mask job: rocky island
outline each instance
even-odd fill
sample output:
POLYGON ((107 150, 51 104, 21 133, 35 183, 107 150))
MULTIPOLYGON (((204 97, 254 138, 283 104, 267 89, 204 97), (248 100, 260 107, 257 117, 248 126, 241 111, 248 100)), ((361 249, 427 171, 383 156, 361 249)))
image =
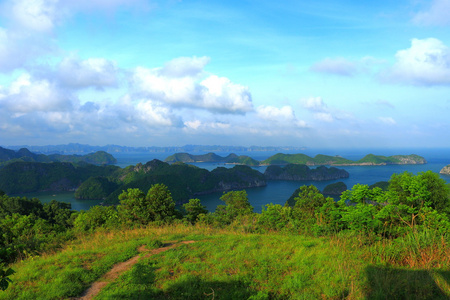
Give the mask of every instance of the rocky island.
POLYGON ((446 165, 448 166, 443 167, 440 171, 439 173, 445 175, 450 175, 450 165, 446 165))
POLYGON ((267 180, 274 180, 297 181, 319 181, 332 180, 349 177, 349 173, 343 169, 339 169, 334 167, 328 168, 324 166, 320 166, 314 169, 310 169, 307 165, 289 164, 283 167, 276 165, 272 165, 267 168, 264 174, 267 180))

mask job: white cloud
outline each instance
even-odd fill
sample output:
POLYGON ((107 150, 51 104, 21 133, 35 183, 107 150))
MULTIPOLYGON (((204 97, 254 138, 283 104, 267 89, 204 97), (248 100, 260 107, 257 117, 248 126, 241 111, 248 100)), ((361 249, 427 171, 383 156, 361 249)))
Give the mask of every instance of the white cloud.
POLYGON ((280 108, 275 107, 271 106, 261 106, 257 107, 256 111, 259 117, 265 120, 274 121, 291 121, 295 119, 295 115, 293 110, 292 107, 288 106, 284 106, 280 108))
POLYGON ((196 85, 195 78, 189 77, 177 77, 173 78, 159 75, 158 69, 149 69, 141 67, 134 68, 134 70, 130 79, 131 86, 135 88, 138 93, 141 93, 152 99, 174 104, 181 103, 193 105, 196 95, 196 85))
POLYGON ((33 80, 29 74, 23 74, 15 81, 11 85, 8 93, 1 98, 0 99, 0 106, 4 107, 9 111, 13 113, 27 113, 37 111, 66 111, 72 108, 71 95, 68 94, 60 90, 52 83, 46 80, 33 80))
POLYGON ((81 60, 78 58, 70 55, 62 60, 58 67, 58 75, 62 85, 75 88, 83 88, 92 86, 100 89, 104 87, 115 86, 117 85, 117 81, 118 69, 115 63, 102 58, 90 58, 85 60, 81 60))
POLYGON ((383 123, 387 125, 395 125, 398 123, 391 117, 379 117, 378 119, 383 123))
POLYGON ((397 82, 403 82, 418 85, 446 85, 450 84, 450 49, 444 43, 437 39, 432 38, 426 39, 413 39, 411 43, 411 47, 407 49, 396 52, 396 62, 392 68, 386 73, 382 75, 382 79, 397 82))
POLYGON ((9 72, 15 69, 26 67, 29 61, 45 53, 52 53, 54 48, 52 41, 43 40, 38 36, 33 35, 28 32, 22 32, 14 31, 0 27, 0 72, 9 72))
POLYGON ((228 113, 244 113, 252 110, 253 108, 251 95, 247 87, 237 84, 231 82, 228 78, 211 75, 200 83, 201 90, 200 97, 201 97, 200 101, 203 102, 200 106, 217 111, 228 113))
POLYGON ((417 13, 414 17, 413 20, 414 23, 424 25, 450 25, 450 0, 433 0, 428 10, 417 13))
POLYGON ((10 12, 11 10, 11 17, 16 23, 18 25, 28 30, 40 32, 48 32, 52 31, 55 25, 54 23, 58 12, 57 8, 58 0, 15 0, 11 5, 10 12))
POLYGON ((148 100, 143 100, 138 102, 135 109, 137 114, 142 122, 153 127, 166 126, 170 127, 175 126, 179 123, 176 119, 172 114, 169 108, 157 105, 148 100))
POLYGON ((163 68, 160 70, 160 74, 167 77, 194 77, 202 73, 205 65, 209 63, 210 59, 209 57, 197 57, 184 57, 176 58, 172 60, 165 64, 163 68))
POLYGON ((310 67, 310 71, 311 70, 315 72, 325 73, 343 76, 348 76, 350 77, 354 75, 359 71, 357 64, 348 60, 344 58, 325 58, 325 59, 316 63, 310 67))
POLYGON ((314 113, 314 118, 320 121, 327 122, 333 122, 334 120, 333 116, 329 113, 323 112, 317 112, 319 113, 314 113))
POLYGON ((301 120, 298 120, 296 116, 294 111, 291 106, 284 106, 280 108, 275 107, 271 106, 259 106, 256 110, 258 117, 263 120, 271 122, 269 126, 282 124, 283 126, 292 127, 305 127, 307 126, 305 122, 301 120))
POLYGON ((311 97, 309 98, 300 100, 300 101, 304 108, 305 108, 311 111, 321 112, 327 110, 327 105, 324 103, 322 98, 320 97, 311 97))
POLYGON ((197 58, 195 57, 190 59, 186 58, 171 61, 163 69, 149 69, 141 67, 137 67, 133 72, 130 81, 131 85, 137 94, 148 98, 175 106, 186 107, 193 107, 205 109, 214 112, 240 114, 251 111, 253 108, 251 95, 247 87, 231 82, 228 78, 211 75, 203 79, 198 75, 203 72, 201 68, 207 63, 208 58, 197 58))
POLYGON ((199 120, 195 120, 191 121, 188 121, 184 122, 185 127, 191 129, 195 130, 199 129, 202 124, 203 123, 199 120))

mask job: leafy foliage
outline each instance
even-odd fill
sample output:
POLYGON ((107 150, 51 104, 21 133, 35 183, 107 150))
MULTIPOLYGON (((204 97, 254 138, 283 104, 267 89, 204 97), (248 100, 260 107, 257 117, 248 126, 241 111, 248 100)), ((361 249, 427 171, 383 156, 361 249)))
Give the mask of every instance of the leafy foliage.
POLYGON ((140 189, 129 189, 123 192, 119 197, 120 203, 117 207, 120 217, 129 222, 145 225, 154 221, 169 221, 175 218, 176 214, 175 207, 175 203, 168 188, 163 184, 154 184, 148 191, 147 196, 140 189))
POLYGON ((240 191, 231 191, 227 193, 224 193, 220 199, 225 202, 225 205, 218 205, 214 214, 216 221, 221 225, 227 225, 232 223, 236 218, 252 214, 253 212, 253 208, 249 202, 247 194, 245 190, 240 191))
POLYGON ((0 289, 3 291, 7 289, 12 280, 8 277, 14 274, 15 272, 13 269, 9 268, 5 270, 2 268, 0 268, 0 289))
POLYGON ((199 199, 190 199, 188 203, 184 204, 183 205, 184 208, 186 212, 185 218, 192 224, 196 223, 200 215, 205 215, 209 212, 208 211, 205 206, 202 205, 199 199))

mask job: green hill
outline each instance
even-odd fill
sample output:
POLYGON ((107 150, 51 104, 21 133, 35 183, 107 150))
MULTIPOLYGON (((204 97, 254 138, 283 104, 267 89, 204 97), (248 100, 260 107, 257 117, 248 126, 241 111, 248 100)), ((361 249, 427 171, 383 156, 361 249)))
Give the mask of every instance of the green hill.
POLYGON ((404 155, 384 156, 369 154, 357 161, 349 160, 339 156, 316 155, 314 158, 308 156, 304 154, 283 154, 279 153, 270 157, 260 163, 263 165, 275 165, 298 164, 304 164, 312 166, 315 165, 334 165, 338 166, 353 165, 377 165, 400 164, 425 164, 426 160, 422 157, 414 154, 408 155, 404 155))
POLYGON ((72 155, 50 154, 52 155, 37 154, 30 152, 27 148, 22 148, 17 151, 12 150, 0 147, 0 167, 5 166, 11 163, 16 162, 62 162, 79 163, 81 162, 98 165, 105 165, 114 164, 118 161, 110 154, 103 151, 99 151, 85 155, 72 155))
POLYGON ((177 203, 185 202, 192 196, 214 192, 265 186, 266 182, 264 175, 257 171, 247 166, 238 165, 231 168, 220 167, 211 171, 187 164, 181 163, 177 163, 169 164, 155 159, 143 165, 141 163, 134 167, 132 166, 122 170, 117 177, 119 181, 119 187, 106 198, 108 203, 117 203, 117 196, 124 190, 131 188, 139 188, 142 190, 148 190, 154 183, 162 183, 168 186, 172 193, 173 197, 177 203))
POLYGON ((186 163, 201 162, 222 163, 235 164, 239 164, 251 166, 258 166, 259 162, 247 156, 238 156, 233 153, 225 157, 222 157, 213 153, 209 153, 201 155, 195 155, 187 153, 177 153, 167 157, 164 161, 170 163, 181 162, 186 163))

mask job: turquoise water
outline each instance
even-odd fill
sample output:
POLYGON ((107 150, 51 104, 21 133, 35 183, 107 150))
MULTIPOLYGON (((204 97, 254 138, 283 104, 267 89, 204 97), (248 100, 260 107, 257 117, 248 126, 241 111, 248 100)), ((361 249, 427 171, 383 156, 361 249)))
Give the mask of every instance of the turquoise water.
MULTIPOLYGON (((358 183, 370 185, 379 181, 388 181, 393 173, 401 173, 407 171, 416 174, 419 172, 430 170, 437 173, 445 166, 450 164, 450 149, 388 149, 384 150, 350 149, 341 149, 337 150, 327 149, 312 149, 301 152, 313 157, 318 154, 333 155, 339 155, 352 160, 357 160, 370 153, 387 156, 399 154, 417 154, 424 157, 429 163, 422 165, 399 165, 377 166, 347 166, 341 167, 349 172, 349 178, 330 181, 315 182, 309 181, 296 182, 284 181, 269 181, 266 187, 247 189, 249 200, 254 207, 256 212, 261 212, 262 207, 269 203, 284 205, 286 201, 299 186, 314 184, 320 191, 328 184, 340 181, 344 182, 349 188, 358 183)), ((40 199, 44 202, 48 202, 53 199, 60 201, 72 203, 72 208, 77 210, 86 209, 101 202, 100 200, 75 200, 73 192, 56 193, 51 192, 49 193, 29 194, 28 197, 36 197, 40 199)), ((115 153, 114 155, 118 161, 117 165, 123 168, 130 165, 135 165, 138 163, 145 163, 153 159, 163 160, 174 153, 115 153)), ((213 212, 218 204, 225 204, 219 199, 223 193, 220 192, 207 195, 197 196, 209 211, 213 212)), ((235 154, 242 155, 247 155, 258 160, 263 160, 276 153, 274 152, 242 152, 235 154)), ((219 167, 234 167, 230 165, 212 163, 194 163, 196 166, 210 170, 219 167)), ((440 175, 446 182, 450 183, 450 176, 440 175)), ((264 173, 266 167, 255 167, 254 169, 264 173)), ((230 153, 215 153, 222 156, 228 155, 230 153)), ((192 153, 195 154, 205 154, 203 153, 192 153)))

